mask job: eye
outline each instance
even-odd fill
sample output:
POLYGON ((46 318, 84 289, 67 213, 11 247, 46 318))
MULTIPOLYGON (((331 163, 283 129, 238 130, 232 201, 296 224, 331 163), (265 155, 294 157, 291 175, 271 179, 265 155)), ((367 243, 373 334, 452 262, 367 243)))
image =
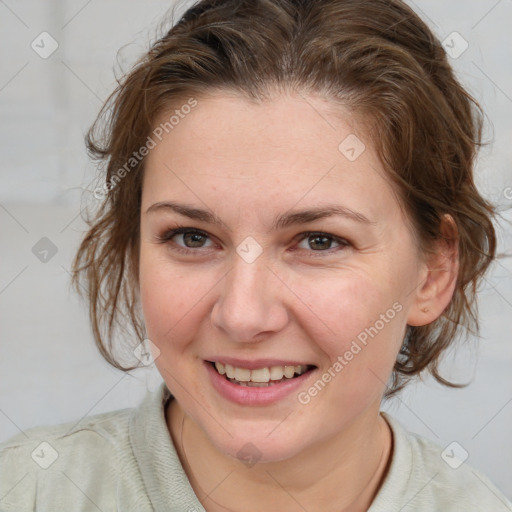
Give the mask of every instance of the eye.
POLYGON ((205 241, 210 238, 207 234, 199 230, 185 227, 180 227, 166 232, 161 235, 157 235, 156 239, 160 243, 166 243, 172 240, 176 245, 175 249, 179 251, 188 253, 192 250, 211 246, 204 246, 205 241), (172 239, 182 240, 183 245, 172 239))
POLYGON ((335 250, 340 250, 351 245, 347 240, 327 233, 319 232, 310 232, 306 233, 302 233, 300 236, 301 243, 306 242, 306 247, 301 248, 312 249, 313 252, 331 252, 333 242, 339 245, 335 250))

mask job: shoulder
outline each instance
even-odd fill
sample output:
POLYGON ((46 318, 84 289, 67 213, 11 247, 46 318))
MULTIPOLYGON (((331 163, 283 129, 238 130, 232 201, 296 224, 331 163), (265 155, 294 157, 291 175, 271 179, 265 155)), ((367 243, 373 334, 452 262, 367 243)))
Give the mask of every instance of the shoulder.
POLYGON ((45 500, 44 493, 55 493, 57 488, 63 495, 73 496, 80 502, 85 498, 84 493, 88 489, 106 488, 113 479, 118 465, 129 446, 129 419, 133 409, 123 409, 87 417, 77 422, 31 428, 12 437, 0 445, 0 510, 35 510, 37 494, 37 503, 54 503, 54 498, 45 500))
POLYGON ((462 503, 466 511, 512 511, 509 501, 484 474, 466 462, 469 455, 459 443, 454 442, 443 448, 432 441, 417 434, 408 433, 412 450, 413 466, 413 474, 417 485, 422 484, 426 485, 425 492, 429 499, 448 510, 446 506, 451 506, 451 510, 459 510, 462 503), (422 475, 429 475, 429 479, 425 484, 422 475))
POLYGON ((408 431, 394 418, 386 413, 382 413, 393 431, 393 455, 389 471, 375 501, 375 508, 370 508, 371 512, 383 510, 382 505, 391 506, 400 505, 399 509, 403 511, 425 512, 434 510, 476 512, 493 510, 495 512, 512 512, 512 505, 503 494, 487 477, 466 462, 467 455, 463 447, 455 442, 444 448, 429 439, 408 431))
MULTIPOLYGON (((126 440, 130 415, 133 409, 123 409, 86 417, 78 421, 46 426, 33 427, 17 434, 6 441, 0 444, 0 459, 4 462, 11 459, 13 454, 20 454, 24 452, 30 452, 37 459, 39 444, 44 443, 48 444, 48 453, 52 452, 51 447, 55 449, 62 448, 62 453, 54 453, 55 462, 61 457, 66 458, 71 450, 75 455, 84 450, 88 451, 95 448, 108 449, 115 447, 126 440)), ((50 460, 44 462, 38 461, 35 466, 49 465, 50 460)))

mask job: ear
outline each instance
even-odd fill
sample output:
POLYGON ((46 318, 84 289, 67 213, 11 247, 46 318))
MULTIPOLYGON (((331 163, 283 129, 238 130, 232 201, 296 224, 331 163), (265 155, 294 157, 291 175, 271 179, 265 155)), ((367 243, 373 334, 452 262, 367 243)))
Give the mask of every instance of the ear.
POLYGON ((439 318, 451 301, 457 281, 459 265, 458 242, 458 232, 454 219, 446 213, 441 220, 440 232, 442 236, 435 244, 431 252, 427 253, 421 270, 419 284, 415 292, 415 299, 409 311, 407 323, 412 326, 420 326, 429 324, 439 318))

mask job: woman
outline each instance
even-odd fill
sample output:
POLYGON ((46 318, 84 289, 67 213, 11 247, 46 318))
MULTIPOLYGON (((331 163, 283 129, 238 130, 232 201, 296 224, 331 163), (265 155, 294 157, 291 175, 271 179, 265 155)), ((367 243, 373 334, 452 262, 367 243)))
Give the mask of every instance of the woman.
POLYGON ((2 510, 82 510, 271 511, 510 510, 510 504, 485 476, 428 440, 406 432, 391 415, 380 412, 381 400, 399 392, 409 380, 426 369, 440 382, 454 387, 437 372, 441 357, 463 329, 478 326, 474 312, 475 288, 496 254, 493 209, 475 189, 472 169, 481 131, 480 108, 456 80, 441 44, 411 9, 398 0, 250 1, 203 1, 192 7, 128 74, 100 112, 98 128, 107 115, 105 134, 92 129, 87 140, 91 153, 106 163, 105 182, 93 192, 103 203, 76 255, 73 283, 87 287, 96 342, 107 361, 126 372, 136 366, 122 365, 112 346, 115 327, 128 318, 138 337, 135 355, 146 362, 150 353, 165 382, 137 408, 92 416, 77 426, 38 427, 3 444, 0 455, 2 510))

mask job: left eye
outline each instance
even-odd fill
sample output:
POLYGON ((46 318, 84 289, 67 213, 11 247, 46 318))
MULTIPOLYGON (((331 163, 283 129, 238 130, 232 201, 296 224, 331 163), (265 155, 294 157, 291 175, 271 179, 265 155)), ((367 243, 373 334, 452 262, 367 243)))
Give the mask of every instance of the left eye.
POLYGON ((347 241, 338 237, 324 233, 318 232, 320 233, 307 233, 303 234, 301 240, 307 243, 308 247, 312 249, 316 252, 325 252, 330 249, 333 242, 337 244, 342 247, 350 245, 347 241))

